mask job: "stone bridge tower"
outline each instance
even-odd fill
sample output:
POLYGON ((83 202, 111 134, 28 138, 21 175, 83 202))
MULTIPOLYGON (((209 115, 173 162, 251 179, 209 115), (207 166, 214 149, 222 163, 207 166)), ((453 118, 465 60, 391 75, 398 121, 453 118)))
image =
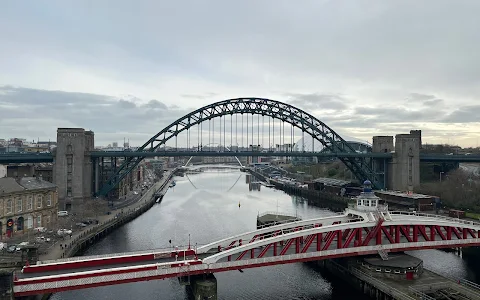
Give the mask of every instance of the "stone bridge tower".
POLYGON ((82 128, 58 128, 57 133, 57 145, 56 152, 54 156, 54 181, 58 187, 59 210, 68 210, 74 212, 82 212, 84 201, 92 196, 92 177, 93 173, 90 152, 94 150, 94 133, 91 131, 87 131, 82 128))
POLYGON ((373 152, 391 152, 393 156, 391 161, 375 160, 374 167, 376 172, 385 172, 385 188, 390 190, 411 191, 420 184, 420 160, 421 134, 421 130, 411 130, 409 134, 397 134, 395 137, 395 145, 393 145, 393 136, 379 136, 373 137, 373 152))

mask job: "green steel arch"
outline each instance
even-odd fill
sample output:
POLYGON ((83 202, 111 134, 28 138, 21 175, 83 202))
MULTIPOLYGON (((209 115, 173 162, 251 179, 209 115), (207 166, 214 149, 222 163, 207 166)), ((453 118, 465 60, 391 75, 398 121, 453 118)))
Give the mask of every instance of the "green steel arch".
MULTIPOLYGON (((267 116, 277 119, 290 124, 300 129, 305 133, 309 135, 322 144, 324 148, 333 153, 355 153, 354 149, 338 134, 325 124, 310 114, 300 109, 288 104, 273 100, 262 98, 237 98, 217 102, 198 109, 180 118, 169 125, 155 135, 141 146, 137 151, 148 151, 153 152, 180 133, 194 126, 211 119, 228 115, 239 114, 247 114, 267 116)), ((372 182, 375 188, 380 188, 382 185, 380 179, 372 170, 369 159, 365 158, 350 158, 338 157, 356 177, 361 181, 368 179, 372 182)), ((128 174, 142 161, 144 157, 128 157, 110 178, 101 188, 98 195, 103 196, 107 195, 128 174)))

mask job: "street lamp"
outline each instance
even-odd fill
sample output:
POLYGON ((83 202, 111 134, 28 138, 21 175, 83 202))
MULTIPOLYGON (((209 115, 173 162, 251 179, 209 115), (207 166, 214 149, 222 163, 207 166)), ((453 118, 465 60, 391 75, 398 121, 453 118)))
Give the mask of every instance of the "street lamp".
POLYGON ((440 172, 440 179, 439 177, 441 183, 442 180, 442 174, 444 174, 444 172, 440 172))

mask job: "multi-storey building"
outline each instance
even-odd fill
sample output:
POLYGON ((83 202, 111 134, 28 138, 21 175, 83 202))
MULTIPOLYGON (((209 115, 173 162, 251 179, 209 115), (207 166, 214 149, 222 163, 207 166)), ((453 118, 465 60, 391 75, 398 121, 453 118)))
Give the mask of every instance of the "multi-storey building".
POLYGON ((44 227, 52 229, 57 219, 58 204, 57 187, 53 184, 44 180, 40 177, 32 177, 10 178, 0 178, 0 235, 2 238, 24 233, 35 228, 44 227))

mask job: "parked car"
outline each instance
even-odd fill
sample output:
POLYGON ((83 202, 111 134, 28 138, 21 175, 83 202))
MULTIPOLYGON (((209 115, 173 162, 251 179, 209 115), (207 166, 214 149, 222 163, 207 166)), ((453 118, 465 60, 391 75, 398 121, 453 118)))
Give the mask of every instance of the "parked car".
POLYGON ((7 252, 10 253, 14 253, 16 251, 17 247, 17 245, 11 245, 7 247, 7 252))
POLYGON ((57 235, 61 236, 66 235, 72 234, 72 230, 66 229, 60 229, 57 231, 57 235))
POLYGON ((59 216, 68 216, 68 211, 58 211, 57 214, 59 216))
POLYGON ((36 232, 43 232, 41 233, 47 232, 47 228, 43 227, 38 227, 34 229, 36 232))
POLYGON ((39 236, 41 237, 37 237, 35 238, 36 242, 42 243, 45 242, 50 242, 51 239, 47 237, 46 239, 44 236, 39 236))

